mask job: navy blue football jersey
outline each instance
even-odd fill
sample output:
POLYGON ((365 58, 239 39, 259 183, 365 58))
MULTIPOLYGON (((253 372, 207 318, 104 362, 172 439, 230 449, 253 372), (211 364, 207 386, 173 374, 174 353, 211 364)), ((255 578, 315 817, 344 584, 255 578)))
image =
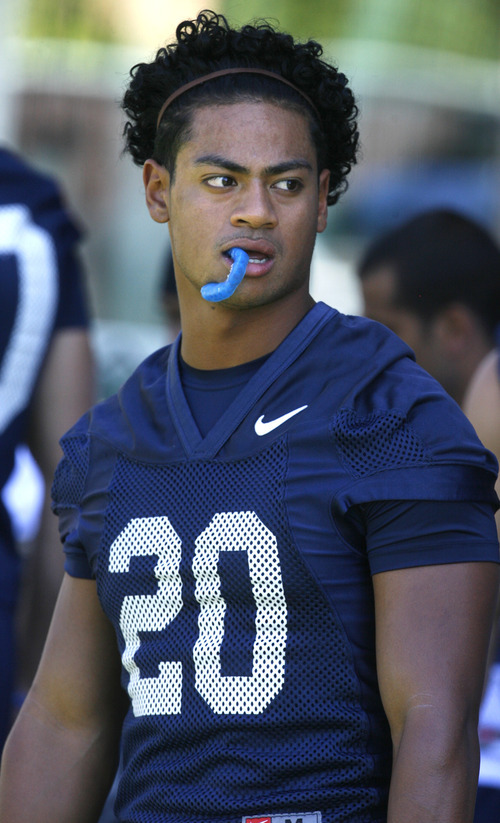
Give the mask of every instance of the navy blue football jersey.
POLYGON ((11 720, 11 698, 14 675, 14 611, 17 600, 21 565, 4 489, 13 469, 17 447, 27 439, 28 416, 34 393, 54 332, 61 327, 87 325, 87 315, 82 287, 82 273, 76 250, 81 233, 67 212, 56 184, 49 178, 35 170, 10 151, 0 148, 0 605, 2 632, 0 647, 2 662, 0 673, 0 749, 3 745, 11 720))
MULTIPOLYGON (((0 149, 0 490, 4 486, 13 467, 15 449, 26 437, 26 420, 29 407, 51 338, 56 329, 68 326, 85 326, 88 320, 82 286, 82 274, 77 252, 81 234, 63 204, 59 190, 53 180, 33 169, 9 150, 0 149)), ((0 597, 12 599, 15 595, 14 572, 17 567, 9 518, 0 498, 0 571, 2 582, 0 597)))
POLYGON ((351 539, 350 512, 386 500, 476 501, 495 505, 496 461, 480 444, 465 417, 434 380, 416 365, 407 346, 381 325, 316 305, 247 383, 204 438, 200 434, 185 398, 179 371, 179 342, 159 351, 144 362, 116 396, 97 406, 63 438, 64 458, 56 473, 53 492, 70 574, 95 576, 101 604, 114 627, 123 664, 121 680, 131 699, 122 738, 123 769, 116 805, 118 819, 130 823, 379 823, 385 820, 392 745, 376 682, 371 574, 389 569, 466 560, 499 560, 493 517, 482 541, 444 530, 430 542, 414 533, 389 548, 380 541, 351 539))

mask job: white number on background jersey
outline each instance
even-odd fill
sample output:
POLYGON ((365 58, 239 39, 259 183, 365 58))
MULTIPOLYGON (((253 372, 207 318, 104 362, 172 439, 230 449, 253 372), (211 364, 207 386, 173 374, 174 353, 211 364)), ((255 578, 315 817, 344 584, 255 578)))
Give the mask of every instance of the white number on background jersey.
MULTIPOLYGON (((276 539, 254 512, 228 512, 216 514, 196 541, 193 569, 196 582, 195 595, 200 606, 199 635, 193 650, 196 689, 215 713, 256 715, 262 712, 283 688, 284 680, 287 627, 287 611, 276 539), (249 576, 256 607, 256 635, 253 648, 253 667, 251 676, 221 676, 220 650, 224 636, 226 604, 222 596, 218 566, 219 554, 223 551, 248 553, 249 576)), ((182 585, 179 570, 181 555, 181 542, 167 517, 134 518, 114 541, 110 551, 109 572, 128 572, 131 557, 153 555, 159 558, 154 572, 158 582, 157 594, 125 596, 121 609, 120 623, 125 643, 122 663, 130 675, 129 691, 135 716, 181 713, 182 677, 182 663, 158 661, 159 677, 142 678, 134 657, 140 646, 139 631, 164 631, 182 609, 182 585)))
POLYGON ((33 223, 29 210, 23 206, 0 207, 0 255, 8 254, 17 256, 19 277, 19 300, 11 336, 0 365, 0 434, 4 431, 12 421, 28 404, 52 327, 58 293, 57 262, 52 238, 45 230, 33 223))

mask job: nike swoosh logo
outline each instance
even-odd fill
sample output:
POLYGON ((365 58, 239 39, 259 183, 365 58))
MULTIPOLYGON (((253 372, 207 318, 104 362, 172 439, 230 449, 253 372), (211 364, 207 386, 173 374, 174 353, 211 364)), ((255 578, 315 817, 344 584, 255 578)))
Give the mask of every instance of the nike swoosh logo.
POLYGON ((254 429, 258 436, 262 436, 271 432, 294 416, 306 409, 308 405, 303 406, 293 410, 273 420, 266 422, 263 421, 264 415, 261 416, 255 423, 254 429))

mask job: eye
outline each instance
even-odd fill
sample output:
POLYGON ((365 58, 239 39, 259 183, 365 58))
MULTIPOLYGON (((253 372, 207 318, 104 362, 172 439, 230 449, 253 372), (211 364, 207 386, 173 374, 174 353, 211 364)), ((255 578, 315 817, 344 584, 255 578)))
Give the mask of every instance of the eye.
POLYGON ((273 184, 273 187, 281 191, 296 192, 300 190, 303 186, 302 182, 297 179, 291 178, 280 180, 273 184))
POLYGON ((235 180, 231 176, 225 175, 215 175, 205 179, 206 184, 211 187, 218 188, 228 188, 232 187, 236 184, 235 180))

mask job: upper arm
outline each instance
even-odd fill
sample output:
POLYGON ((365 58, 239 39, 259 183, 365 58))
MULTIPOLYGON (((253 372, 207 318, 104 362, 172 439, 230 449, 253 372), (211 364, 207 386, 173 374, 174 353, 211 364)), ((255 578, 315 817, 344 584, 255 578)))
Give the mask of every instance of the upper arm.
POLYGON ((482 363, 472 381, 464 400, 464 411, 471 422, 484 445, 500 460, 500 392, 499 355, 496 351, 491 353, 482 363))
POLYGON ((126 701, 119 685, 120 662, 114 633, 98 602, 95 582, 66 577, 63 582, 43 655, 36 677, 4 747, 0 775, 0 818, 18 823, 69 821, 76 823, 90 823, 97 820, 111 786, 118 762, 120 733, 126 701))
MULTIPOLYGON (((483 443, 496 457, 500 463, 500 376, 499 355, 498 351, 493 351, 484 359, 473 378, 464 399, 464 411, 475 429, 478 436, 483 443)), ((500 538, 500 509, 496 514, 497 532, 500 538)), ((500 497, 500 474, 497 479, 495 489, 500 497)), ((497 620, 500 620, 500 597, 497 604, 497 620)), ((492 655, 496 649, 492 648, 492 655)))
POLYGON ((47 354, 30 410, 29 446, 49 483, 61 456, 59 441, 62 436, 88 409, 94 401, 94 366, 88 329, 81 327, 69 327, 56 331, 47 354))
POLYGON ((111 733, 116 734, 116 726, 121 724, 123 704, 123 697, 120 686, 120 661, 115 633, 98 600, 95 581, 72 578, 67 573, 64 577, 45 647, 29 698, 49 722, 82 731, 108 727, 111 733))
POLYGON ((427 706, 437 710, 437 715, 446 720, 453 716, 460 725, 466 716, 473 720, 478 710, 483 683, 487 653, 498 583, 497 564, 472 562, 403 569, 376 574, 373 579, 375 599, 377 667, 381 696, 390 725, 394 744, 397 748, 408 716, 418 707, 427 706))

